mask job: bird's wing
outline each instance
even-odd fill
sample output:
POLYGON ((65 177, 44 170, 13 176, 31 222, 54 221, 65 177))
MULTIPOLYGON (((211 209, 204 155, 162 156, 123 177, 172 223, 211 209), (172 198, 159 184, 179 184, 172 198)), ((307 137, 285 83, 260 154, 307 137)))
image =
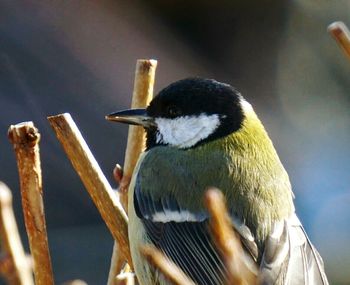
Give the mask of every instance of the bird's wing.
POLYGON ((134 196, 134 205, 136 213, 143 223, 149 238, 155 246, 161 250, 187 274, 192 279, 198 284, 207 285, 220 285, 225 283, 225 273, 223 264, 215 249, 212 241, 208 233, 208 227, 207 218, 204 213, 193 213, 181 208, 173 197, 168 197, 157 200, 153 200, 151 196, 143 194, 138 184, 136 182, 134 196))
MULTIPOLYGON (((205 188, 213 182, 209 178, 211 169, 218 169, 224 165, 221 156, 210 157, 211 161, 205 169, 201 165, 191 166, 191 171, 188 170, 190 157, 185 157, 187 152, 171 151, 161 147, 153 149, 153 155, 146 155, 139 168, 134 187, 134 207, 137 215, 143 223, 149 239, 182 269, 189 276, 198 284, 208 285, 215 284, 225 284, 225 272, 224 267, 211 239, 208 228, 208 215, 203 206, 198 203, 195 207, 191 206, 197 201, 202 201, 205 188), (181 196, 179 190, 183 190, 181 196), (177 187, 176 192, 173 187, 177 187)), ((261 284, 280 285, 328 284, 324 273, 322 260, 308 239, 299 221, 295 216, 291 218, 277 223, 266 241, 264 254, 261 260, 261 284)), ((233 225, 241 237, 243 244, 255 261, 258 257, 256 243, 248 227, 239 220, 233 219, 233 225)), ((228 184, 218 188, 229 188, 228 184)), ((219 172, 227 173, 221 168, 219 172)))
POLYGON ((279 222, 275 224, 274 228, 265 243, 265 249, 260 266, 260 284, 293 285, 328 285, 328 283, 324 268, 323 262, 321 257, 308 238, 297 216, 293 215, 292 217, 284 221, 279 222))
MULTIPOLYGON (((198 284, 203 285, 218 285, 226 284, 226 269, 216 249, 209 232, 208 218, 208 213, 203 211, 196 212, 190 211, 181 207, 174 197, 170 196, 163 196, 157 200, 142 192, 142 188, 140 184, 136 182, 134 194, 134 206, 136 213, 143 223, 149 238, 155 246, 160 249, 173 261, 190 277, 198 284)), ((242 223, 237 219, 233 219, 234 226, 241 237, 241 239, 247 250, 253 257, 250 262, 253 264, 257 257, 257 248, 249 228, 242 223)))
MULTIPOLYGON (((208 285, 215 284, 225 284, 226 275, 223 263, 212 241, 208 226, 208 214, 204 207, 192 207, 187 202, 195 199, 194 203, 201 204, 205 188, 209 186, 209 182, 204 181, 185 168, 189 164, 172 159, 175 157, 170 151, 156 155, 165 150, 161 148, 155 148, 151 155, 145 153, 137 168, 133 188, 133 204, 136 215, 141 219, 149 239, 183 270, 190 277, 198 284, 208 285), (173 187, 181 188, 185 196, 175 197, 176 192, 173 187)), ((257 257, 257 248, 250 230, 238 219, 234 218, 233 223, 249 253, 253 255, 255 261, 257 257)), ((216 156, 213 163, 207 167, 205 172, 202 165, 194 168, 207 177, 212 169, 220 169, 216 164, 221 158, 216 156)), ((184 157, 187 152, 180 152, 176 151, 176 156, 184 157)))

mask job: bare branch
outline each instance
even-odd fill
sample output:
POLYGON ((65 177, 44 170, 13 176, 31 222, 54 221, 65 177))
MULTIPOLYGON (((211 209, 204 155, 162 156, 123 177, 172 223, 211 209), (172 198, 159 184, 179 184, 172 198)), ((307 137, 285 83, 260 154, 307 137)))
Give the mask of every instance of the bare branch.
POLYGON ((132 264, 129 247, 127 223, 128 223, 128 218, 119 201, 103 173, 76 125, 69 113, 48 117, 49 121, 73 166, 80 177, 102 217, 113 236, 118 242, 123 257, 127 260, 130 265, 132 264))
POLYGON ((39 145, 40 135, 32 122, 26 122, 19 124, 10 126, 8 133, 9 139, 13 145, 16 156, 19 175, 22 200, 22 204, 26 228, 33 260, 35 283, 38 285, 47 285, 54 284, 53 275, 48 245, 45 217, 44 212, 41 170, 39 151, 39 145))
MULTIPOLYGON (((142 127, 136 126, 129 126, 129 130, 123 172, 123 176, 120 184, 121 200, 124 207, 127 211, 127 193, 133 171, 140 154, 144 150, 145 133, 142 127)), ((134 87, 131 108, 143 108, 147 106, 152 99, 153 95, 153 89, 155 77, 155 73, 157 64, 157 60, 138 60, 136 65, 134 87)))
POLYGON ((344 52, 348 57, 350 60, 350 33, 346 25, 342 22, 334 22, 328 26, 328 30, 329 32, 333 37, 344 52))
POLYGON ((118 275, 122 274, 123 268, 125 265, 125 259, 120 253, 119 247, 117 241, 114 242, 113 250, 110 267, 107 285, 118 285, 125 284, 121 280, 121 276, 118 280, 117 277, 118 275))
POLYGON ((25 254, 20 238, 12 206, 12 194, 9 188, 4 183, 0 182, 0 237, 2 250, 2 254, 0 260, 0 271, 10 285, 34 285, 32 274, 31 264, 25 254))
MULTIPOLYGON (((130 126, 128 134, 127 145, 125 154, 124 167, 123 169, 117 164, 113 172, 115 178, 119 183, 120 199, 125 210, 127 211, 128 207, 128 190, 132 174, 140 154, 144 150, 145 142, 145 133, 142 127, 134 126, 130 126)), ((137 60, 135 73, 134 86, 131 108, 143 108, 147 106, 153 97, 153 89, 157 64, 157 60, 142 60, 137 60)), ((117 251, 118 246, 115 243, 113 250, 109 276, 108 285, 114 285, 115 276, 120 273, 122 262, 121 258, 117 251)))

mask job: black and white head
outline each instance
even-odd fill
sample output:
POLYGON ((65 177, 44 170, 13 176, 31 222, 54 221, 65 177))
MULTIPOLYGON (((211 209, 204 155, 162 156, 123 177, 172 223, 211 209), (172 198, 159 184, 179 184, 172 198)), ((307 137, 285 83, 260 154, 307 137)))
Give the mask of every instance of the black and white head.
POLYGON ((244 119, 244 108, 250 104, 246 102, 237 90, 227 84, 221 83, 211 79, 193 78, 178 81, 163 89, 152 101, 146 109, 134 109, 117 112, 106 116, 107 120, 143 126, 147 134, 147 149, 161 145, 168 145, 184 149, 195 147, 206 142, 226 136, 240 129, 244 119))

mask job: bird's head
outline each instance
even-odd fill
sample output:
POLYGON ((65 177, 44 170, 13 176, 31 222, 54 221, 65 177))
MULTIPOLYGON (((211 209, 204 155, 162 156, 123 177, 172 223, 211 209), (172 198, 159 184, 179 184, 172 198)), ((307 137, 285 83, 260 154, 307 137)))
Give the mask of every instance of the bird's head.
POLYGON ((175 82, 162 90, 151 102, 146 109, 133 109, 116 112, 106 116, 107 120, 143 126, 147 134, 147 149, 160 145, 168 145, 183 149, 192 148, 209 141, 214 140, 228 135, 240 129, 244 119, 244 107, 248 104, 243 98, 238 91, 229 85, 209 79, 194 78, 190 78, 175 82))

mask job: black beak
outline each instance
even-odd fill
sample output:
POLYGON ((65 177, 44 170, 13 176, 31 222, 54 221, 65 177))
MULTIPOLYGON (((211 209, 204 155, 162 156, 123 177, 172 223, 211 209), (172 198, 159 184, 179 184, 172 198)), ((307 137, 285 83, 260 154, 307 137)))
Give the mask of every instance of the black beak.
POLYGON ((134 125, 139 125, 144 127, 145 128, 155 127, 156 125, 154 118, 151 117, 147 115, 146 110, 147 109, 130 109, 126 110, 120 111, 105 116, 106 120, 129 124, 134 125))

